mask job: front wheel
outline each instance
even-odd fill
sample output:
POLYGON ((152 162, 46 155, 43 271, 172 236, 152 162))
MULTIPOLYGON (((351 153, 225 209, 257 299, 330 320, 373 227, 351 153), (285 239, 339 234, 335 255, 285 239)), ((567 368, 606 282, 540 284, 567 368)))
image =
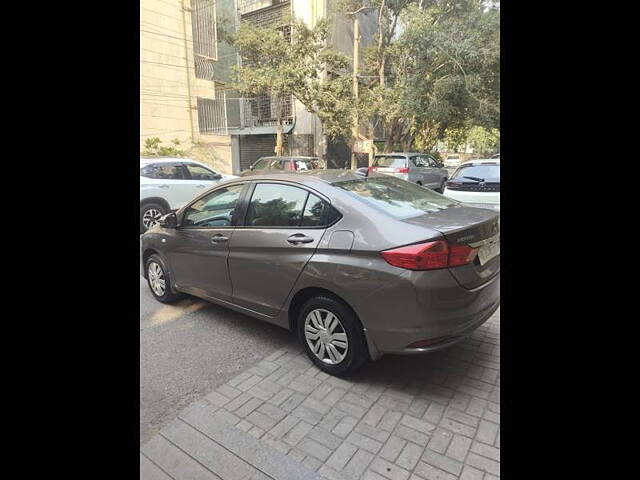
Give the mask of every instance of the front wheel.
POLYGON ((150 256, 145 265, 148 284, 151 292, 155 299, 162 303, 171 303, 180 298, 180 294, 173 293, 171 288, 170 277, 167 269, 163 261, 158 255, 155 254, 150 256))
POLYGON ((140 211, 140 234, 145 233, 148 229, 157 224, 159 220, 167 211, 163 206, 157 203, 148 203, 141 206, 140 211))
POLYGON ((337 376, 350 374, 356 371, 369 357, 362 327, 352 311, 343 303, 334 298, 319 296, 307 301, 300 310, 297 323, 298 334, 303 347, 314 364, 326 373, 337 376))

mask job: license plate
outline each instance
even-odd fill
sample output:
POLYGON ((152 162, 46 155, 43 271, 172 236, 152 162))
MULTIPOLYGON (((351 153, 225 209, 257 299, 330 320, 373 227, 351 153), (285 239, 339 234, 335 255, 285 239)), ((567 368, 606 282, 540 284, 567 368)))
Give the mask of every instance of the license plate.
POLYGON ((481 265, 485 265, 487 263, 493 258, 500 254, 500 242, 499 237, 481 247, 478 252, 478 257, 481 265))

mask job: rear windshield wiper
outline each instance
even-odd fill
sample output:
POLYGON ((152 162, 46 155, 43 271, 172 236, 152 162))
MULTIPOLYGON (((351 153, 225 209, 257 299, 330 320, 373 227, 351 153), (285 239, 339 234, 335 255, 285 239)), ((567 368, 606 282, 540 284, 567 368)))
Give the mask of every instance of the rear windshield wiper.
POLYGON ((473 180, 479 182, 484 182, 484 179, 482 178, 470 176, 462 176, 462 178, 465 178, 473 180))

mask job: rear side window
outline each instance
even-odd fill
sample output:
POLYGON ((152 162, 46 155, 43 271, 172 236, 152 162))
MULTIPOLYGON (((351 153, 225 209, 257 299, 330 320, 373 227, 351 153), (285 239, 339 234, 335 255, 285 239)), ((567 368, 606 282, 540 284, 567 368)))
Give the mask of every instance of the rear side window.
POLYGON ((467 180, 465 179, 484 181, 500 181, 500 166, 498 165, 484 164, 486 165, 462 166, 453 174, 452 179, 467 180))
POLYGON ((261 159, 254 164, 254 169, 258 170, 262 170, 267 168, 268 164, 268 159, 261 159))
POLYGON ((360 201, 367 203, 387 213, 396 218, 403 219, 423 215, 428 212, 434 212, 458 205, 458 202, 438 194, 415 184, 388 176, 381 175, 361 180, 353 180, 333 183, 333 185, 349 192, 352 196, 360 201))
POLYGON ((406 165, 406 157, 402 156, 379 156, 374 158, 374 166, 382 167, 395 168, 404 168, 406 165))
POLYGON ((314 227, 323 226, 327 226, 335 222, 341 215, 336 209, 326 202, 315 195, 310 193, 306 204, 302 221, 302 226, 309 226, 314 227))
POLYGON ((415 157, 411 157, 412 162, 418 167, 435 167, 437 166, 435 162, 430 157, 426 156, 413 156, 415 157))
POLYGON ((152 164, 141 169, 141 175, 149 178, 160 179, 185 179, 186 177, 184 170, 180 165, 164 164, 152 164))
POLYGON ((220 178, 216 173, 210 170, 199 165, 193 164, 186 164, 186 168, 188 169, 191 179, 196 180, 207 180, 211 181, 220 178))

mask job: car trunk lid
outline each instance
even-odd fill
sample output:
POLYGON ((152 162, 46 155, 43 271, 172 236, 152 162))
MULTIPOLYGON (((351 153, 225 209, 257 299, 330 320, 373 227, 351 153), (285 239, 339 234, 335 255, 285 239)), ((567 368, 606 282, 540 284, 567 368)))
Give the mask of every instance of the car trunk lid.
POLYGON ((473 289, 488 281, 499 273, 500 267, 500 219, 499 215, 489 210, 463 206, 456 206, 403 220, 407 223, 423 226, 440 232, 450 244, 468 245, 479 249, 478 254, 472 263, 448 269, 462 287, 469 289, 473 289))

